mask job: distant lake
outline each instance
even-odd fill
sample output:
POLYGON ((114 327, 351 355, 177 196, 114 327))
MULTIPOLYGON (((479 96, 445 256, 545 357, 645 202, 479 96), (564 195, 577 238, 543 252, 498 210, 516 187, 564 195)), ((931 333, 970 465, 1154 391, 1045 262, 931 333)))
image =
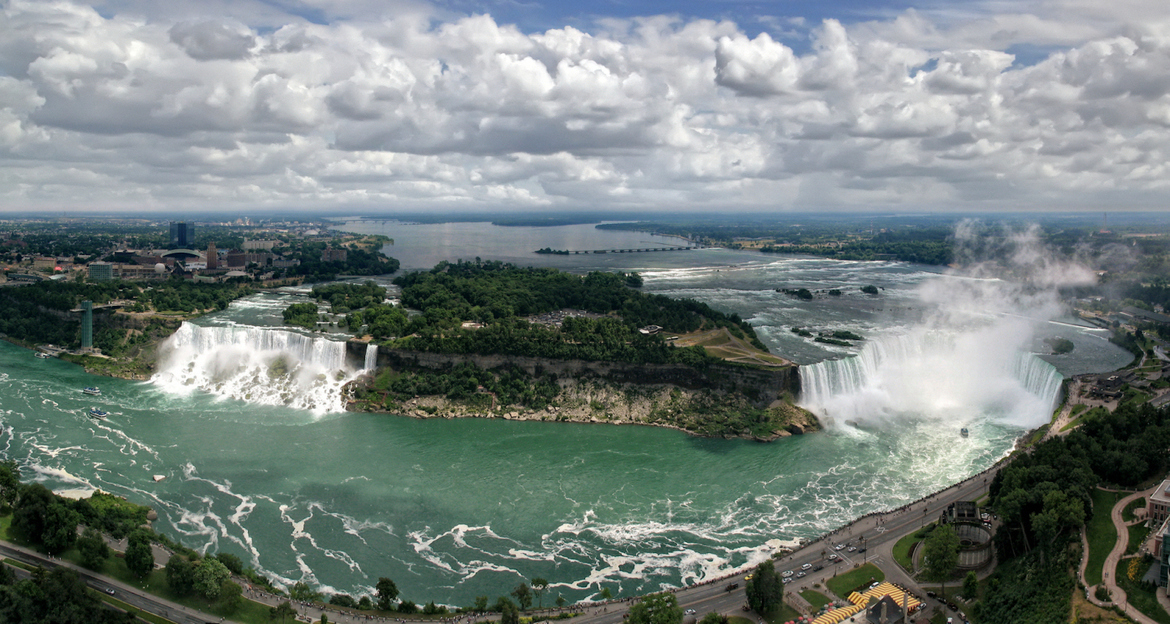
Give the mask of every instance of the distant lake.
POLYGON ((334 228, 346 232, 384 235, 393 239, 395 244, 384 247, 384 253, 399 260, 403 270, 430 269, 440 261, 473 260, 477 257, 528 266, 545 266, 577 271, 610 270, 640 265, 654 266, 683 266, 695 251, 671 251, 629 254, 587 254, 573 255, 535 254, 536 250, 543 248, 559 250, 639 249, 671 247, 688 244, 678 237, 655 235, 647 232, 600 230, 593 224, 540 227, 524 226, 499 226, 486 222, 462 222, 427 224, 415 224, 396 221, 372 221, 352 220, 334 228))

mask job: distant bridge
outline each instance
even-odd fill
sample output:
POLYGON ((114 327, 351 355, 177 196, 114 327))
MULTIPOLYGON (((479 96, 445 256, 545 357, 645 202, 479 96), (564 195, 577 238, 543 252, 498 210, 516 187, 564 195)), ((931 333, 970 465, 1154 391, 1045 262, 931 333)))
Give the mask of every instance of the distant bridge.
POLYGON ((683 251, 697 249, 701 249, 701 246, 666 246, 662 247, 642 248, 610 249, 584 250, 556 250, 549 252, 542 252, 553 255, 603 254, 616 253, 646 253, 650 252, 683 251))

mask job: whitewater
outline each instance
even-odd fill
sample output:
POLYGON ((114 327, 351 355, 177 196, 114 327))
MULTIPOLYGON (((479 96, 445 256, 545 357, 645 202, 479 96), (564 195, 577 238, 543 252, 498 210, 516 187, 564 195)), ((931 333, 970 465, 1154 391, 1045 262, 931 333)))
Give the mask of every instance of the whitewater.
POLYGON ((659 428, 470 419, 424 420, 341 411, 338 388, 372 365, 375 348, 348 362, 340 334, 292 332, 280 327, 280 309, 305 299, 304 292, 261 293, 185 326, 174 337, 152 382, 98 379, 63 361, 34 359, 26 350, 0 343, 0 449, 24 465, 26 477, 58 489, 98 487, 157 509, 157 529, 200 551, 228 551, 282 583, 304 581, 324 592, 369 593, 379 576, 393 577, 407 599, 466 605, 479 595, 498 596, 535 575, 551 580, 547 599, 588 600, 607 588, 619 597, 701 581, 749 566, 769 556, 768 540, 817 536, 867 512, 896 507, 986 468, 1008 452, 1018 437, 1050 413, 1061 375, 1117 368, 1128 356, 1089 328, 1040 323, 1023 345, 980 342, 980 327, 932 327, 915 288, 936 273, 915 265, 761 258, 758 254, 712 250, 671 258, 591 259, 642 271, 648 293, 693 297, 749 320, 770 349, 802 363, 803 402, 833 420, 826 432, 766 443, 696 438, 659 428), (852 348, 814 342, 792 333, 791 327, 852 330, 868 338, 852 348), (776 287, 822 289, 829 282, 849 290, 843 297, 803 302, 776 292, 776 287), (1055 331, 1077 344, 1072 354, 1046 356, 1041 341, 1055 331), (106 421, 95 422, 84 415, 91 404, 111 412, 106 421), (857 287, 873 283, 883 289, 879 299, 862 296, 857 287), (79 389, 100 384, 102 397, 85 397, 79 389))

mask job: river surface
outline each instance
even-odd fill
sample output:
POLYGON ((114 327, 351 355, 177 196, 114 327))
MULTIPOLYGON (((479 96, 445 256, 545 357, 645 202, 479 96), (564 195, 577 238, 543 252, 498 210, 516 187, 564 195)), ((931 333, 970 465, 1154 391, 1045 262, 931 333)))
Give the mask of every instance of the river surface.
POLYGON ((559 228, 497 228, 486 224, 416 225, 376 224, 346 226, 395 238, 388 250, 407 269, 428 268, 436 259, 491 258, 577 270, 639 270, 647 292, 695 298, 749 320, 772 351, 815 369, 827 388, 815 407, 831 412, 828 431, 769 443, 703 439, 659 428, 486 420, 426 420, 339 411, 333 386, 356 370, 313 372, 337 364, 304 348, 285 382, 297 386, 274 391, 250 338, 279 324, 280 309, 305 297, 299 289, 256 295, 193 324, 188 333, 218 340, 195 355, 193 338, 151 383, 96 378, 63 361, 34 359, 31 352, 0 342, 0 449, 25 467, 25 476, 57 489, 99 488, 154 507, 160 516, 155 528, 201 550, 232 552, 284 584, 304 580, 326 592, 370 593, 379 576, 392 577, 408 600, 466 605, 479 595, 503 596, 522 580, 541 576, 551 582, 543 601, 594 599, 603 586, 621 597, 705 580, 755 563, 768 555, 767 540, 817 536, 865 513, 899 506, 987 467, 1010 450, 1017 436, 1050 416, 1052 375, 1111 370, 1129 362, 1129 354, 1108 343, 1104 333, 1065 320, 1030 320, 1007 357, 990 348, 985 357, 968 329, 919 331, 931 308, 917 293, 924 283, 950 279, 934 268, 898 263, 854 263, 713 249, 621 255, 539 256, 527 252, 540 248, 619 248, 631 241, 584 225, 559 228), (793 327, 854 330, 868 339, 852 348, 818 344, 789 332, 793 327), (1033 357, 1051 335, 1069 338, 1077 347, 1068 355, 1033 357), (842 296, 800 301, 775 288, 842 289, 842 296), (913 369, 924 348, 938 356, 927 379, 913 369), (85 413, 93 404, 111 412, 106 421, 91 420, 85 413), (883 289, 877 298, 859 293, 869 283, 883 289), (80 388, 101 385, 102 397, 87 397, 80 388), (978 391, 953 379, 978 377, 978 391))

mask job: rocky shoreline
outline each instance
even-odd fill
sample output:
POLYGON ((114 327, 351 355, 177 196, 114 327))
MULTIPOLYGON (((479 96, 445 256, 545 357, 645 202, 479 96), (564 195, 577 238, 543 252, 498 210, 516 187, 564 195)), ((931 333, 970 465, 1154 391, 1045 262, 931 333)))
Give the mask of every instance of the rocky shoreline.
POLYGON ((784 400, 775 400, 766 408, 753 410, 749 401, 739 393, 684 388, 667 384, 648 384, 617 383, 602 379, 563 379, 557 382, 561 392, 548 406, 538 409, 515 405, 497 405, 494 396, 480 396, 478 401, 454 400, 435 395, 416 396, 399 402, 386 394, 379 395, 369 387, 370 377, 352 383, 347 389, 347 407, 348 411, 385 413, 416 418, 495 418, 507 420, 653 426, 668 428, 703 437, 740 438, 766 442, 820 430, 822 426, 813 414, 784 400), (743 428, 736 419, 737 414, 749 410, 763 418, 743 428))

